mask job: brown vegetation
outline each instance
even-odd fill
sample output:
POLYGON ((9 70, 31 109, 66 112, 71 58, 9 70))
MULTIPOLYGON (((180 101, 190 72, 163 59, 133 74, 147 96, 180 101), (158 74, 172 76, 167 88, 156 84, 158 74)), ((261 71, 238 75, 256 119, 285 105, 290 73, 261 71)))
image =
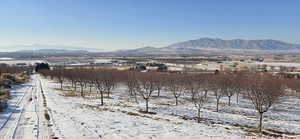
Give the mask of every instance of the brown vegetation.
POLYGON ((70 82, 75 91, 78 83, 80 86, 80 93, 83 98, 87 92, 83 91, 89 86, 89 92, 91 92, 92 88, 96 88, 100 95, 101 105, 104 105, 104 93, 107 93, 108 99, 112 90, 120 84, 124 84, 128 90, 128 95, 134 97, 136 102, 138 102, 138 98, 142 98, 145 102, 145 112, 149 113, 149 104, 154 92, 157 92, 157 97, 161 97, 161 90, 164 89, 171 93, 174 97, 175 103, 177 105, 182 94, 186 93, 190 95, 190 99, 195 105, 198 111, 197 118, 200 123, 200 112, 204 105, 209 102, 208 95, 211 91, 216 99, 216 111, 219 111, 219 102, 222 97, 228 97, 228 106, 231 106, 231 98, 236 95, 237 99, 237 103, 240 95, 248 99, 257 111, 260 117, 259 130, 260 132, 262 128, 263 113, 267 112, 272 105, 281 102, 282 98, 285 94, 286 86, 297 92, 300 92, 299 85, 299 80, 284 80, 278 77, 264 73, 236 72, 220 72, 216 74, 177 73, 169 73, 149 72, 145 73, 133 71, 121 71, 109 69, 95 69, 92 68, 88 69, 58 69, 43 71, 41 72, 44 76, 56 79, 61 83, 61 88, 63 82, 70 82))

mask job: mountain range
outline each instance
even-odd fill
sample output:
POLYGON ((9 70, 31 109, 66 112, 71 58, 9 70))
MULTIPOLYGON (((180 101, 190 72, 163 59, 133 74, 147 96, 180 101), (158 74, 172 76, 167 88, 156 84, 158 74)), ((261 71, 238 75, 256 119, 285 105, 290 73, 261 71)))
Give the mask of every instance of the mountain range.
POLYGON ((227 40, 208 38, 200 38, 202 39, 192 40, 177 43, 167 46, 167 48, 175 49, 188 48, 193 49, 197 48, 208 49, 242 49, 247 50, 251 49, 256 50, 298 50, 300 49, 300 45, 299 44, 295 44, 287 43, 282 41, 274 40, 245 40, 241 39, 227 40))
POLYGON ((153 47, 149 46, 141 48, 130 50, 126 50, 118 51, 118 53, 129 54, 192 54, 215 53, 230 53, 234 52, 235 53, 248 52, 263 53, 267 52, 270 53, 275 52, 273 53, 286 52, 300 52, 300 44, 294 44, 276 40, 248 40, 240 39, 226 40, 215 38, 200 38, 200 39, 185 41, 177 43, 172 44, 164 47, 153 47))
MULTIPOLYGON (((268 39, 266 40, 249 40, 241 39, 225 40, 217 38, 201 38, 199 39, 191 40, 175 43, 167 46, 161 47, 157 47, 149 46, 136 49, 123 50, 113 51, 110 52, 93 48, 78 47, 70 46, 53 46, 37 44, 26 46, 22 45, 9 48, 19 49, 19 51, 9 52, 3 52, 0 54, 12 54, 16 55, 23 54, 77 54, 98 54, 107 55, 105 54, 114 55, 169 55, 186 54, 190 55, 207 54, 215 54, 238 53, 293 53, 300 53, 300 44, 296 44, 275 40, 268 39), (26 50, 23 49, 26 48, 26 50)), ((0 47, 0 50, 6 50, 6 47, 0 47)))

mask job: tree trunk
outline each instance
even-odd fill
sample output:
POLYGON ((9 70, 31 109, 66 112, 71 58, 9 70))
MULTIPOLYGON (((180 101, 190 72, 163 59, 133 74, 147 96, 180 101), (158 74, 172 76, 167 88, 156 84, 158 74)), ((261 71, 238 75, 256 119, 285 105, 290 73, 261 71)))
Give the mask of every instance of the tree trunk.
POLYGON ((192 96, 192 100, 196 99, 195 98, 195 95, 194 91, 191 91, 192 96))
POLYGON ((179 98, 175 97, 176 103, 175 101, 176 105, 175 103, 176 107, 178 104, 178 99, 179 98))
POLYGON ((200 123, 201 118, 200 117, 200 111, 201 109, 202 108, 198 107, 198 115, 197 119, 198 121, 196 122, 200 123))
POLYGON ((262 126, 263 114, 262 112, 258 113, 260 114, 260 118, 259 127, 259 132, 263 131, 262 130, 262 126))
POLYGON ((217 99, 217 106, 216 110, 218 113, 219 109, 219 99, 217 99))
POLYGON ((231 106, 231 96, 228 96, 228 105, 231 106))
POLYGON ((238 105, 239 102, 239 93, 237 93, 236 96, 236 101, 238 105))
POLYGON ((84 89, 82 85, 81 86, 81 93, 85 92, 84 91, 83 89, 84 89))
POLYGON ((63 82, 61 82, 61 90, 63 90, 63 82))
POLYGON ((92 84, 90 84, 89 88, 90 94, 92 91, 92 84))
POLYGON ((101 106, 105 105, 104 104, 103 97, 103 91, 100 91, 101 97, 101 106))
POLYGON ((148 99, 144 99, 146 100, 146 112, 148 112, 148 107, 149 109, 148 102, 149 100, 148 99))
POLYGON ((107 90, 107 97, 110 98, 110 92, 111 91, 107 90))
POLYGON ((75 81, 74 91, 78 90, 77 89, 77 83, 75 81))
POLYGON ((137 95, 134 91, 135 102, 138 103, 137 96, 137 95))
POLYGON ((83 89, 83 86, 81 86, 81 97, 84 97, 83 91, 84 93, 83 89))
POLYGON ((158 89, 157 95, 159 98, 160 94, 160 89, 158 89))

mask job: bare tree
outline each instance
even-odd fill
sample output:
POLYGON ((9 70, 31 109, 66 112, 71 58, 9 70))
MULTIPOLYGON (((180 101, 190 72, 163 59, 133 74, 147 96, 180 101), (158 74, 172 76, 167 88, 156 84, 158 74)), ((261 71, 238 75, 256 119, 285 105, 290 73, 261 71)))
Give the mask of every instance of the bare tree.
POLYGON ((92 88, 94 85, 94 81, 95 81, 93 76, 95 75, 92 73, 95 73, 94 69, 90 69, 86 72, 88 72, 87 77, 88 75, 87 80, 87 81, 89 85, 89 92, 91 93, 92 92, 92 88))
POLYGON ((86 76, 87 73, 85 69, 77 69, 77 75, 76 73, 77 77, 76 75, 77 79, 77 80, 79 83, 80 87, 80 91, 81 97, 84 97, 84 89, 85 83, 87 79, 87 74, 86 76))
POLYGON ((247 80, 246 82, 247 76, 250 76, 248 75, 252 76, 251 75, 249 71, 245 70, 247 71, 236 71, 232 78, 233 78, 233 84, 232 88, 233 87, 232 89, 235 91, 236 97, 236 102, 238 105, 239 101, 239 97, 245 87, 246 85, 247 87, 247 80))
POLYGON ((178 103, 178 99, 182 94, 185 90, 184 81, 185 79, 183 75, 177 74, 172 74, 168 76, 167 81, 167 86, 168 90, 172 93, 175 98, 175 104, 177 107, 178 103))
POLYGON ((288 88, 295 92, 295 95, 300 98, 300 80, 298 79, 286 79, 285 82, 287 87, 290 87, 288 88))
POLYGON ((236 88, 237 90, 236 81, 235 83, 236 79, 235 76, 229 73, 225 73, 223 76, 224 79, 221 80, 224 82, 220 82, 223 84, 219 86, 224 88, 222 89, 225 96, 226 95, 228 98, 228 105, 231 106, 231 97, 236 94, 236 88))
MULTIPOLYGON (((189 88, 186 89, 189 89, 190 93, 194 93, 192 95, 192 100, 194 104, 197 109, 197 122, 200 123, 201 119, 201 115, 200 115, 202 107, 208 102, 208 94, 207 96, 208 90, 208 79, 206 75, 193 75, 194 79, 193 82, 189 82, 189 84, 194 84, 187 87, 189 88)), ((191 78, 189 77, 188 77, 189 79, 191 78)))
POLYGON ((200 123, 201 119, 201 114, 200 116, 201 109, 204 105, 204 104, 208 102, 207 92, 199 89, 198 88, 195 92, 194 90, 194 98, 192 100, 195 105, 195 106, 197 109, 197 122, 200 123))
POLYGON ((111 90, 116 87, 116 78, 118 74, 117 71, 113 70, 105 70, 101 71, 103 72, 103 81, 106 93, 107 93, 107 97, 109 98, 110 96, 111 90))
POLYGON ((71 81, 71 85, 74 89, 75 92, 77 88, 78 77, 77 79, 77 77, 78 73, 77 75, 76 70, 70 69, 65 73, 65 76, 67 80, 71 81))
POLYGON ((220 99, 223 97, 227 90, 227 85, 226 87, 227 83, 226 85, 227 80, 225 76, 224 75, 220 73, 221 74, 213 75, 215 76, 211 77, 212 79, 211 86, 212 86, 212 90, 216 99, 216 109, 217 113, 219 111, 219 107, 220 99))
POLYGON ((93 75, 94 82, 99 93, 100 93, 101 105, 102 107, 104 104, 104 98, 105 86, 103 81, 103 77, 100 71, 94 71, 93 73, 94 77, 93 75))
POLYGON ((138 76, 138 86, 137 90, 141 96, 146 102, 146 112, 149 112, 149 101, 153 92, 154 92, 155 88, 155 80, 151 73, 143 73, 138 76))
POLYGON ((201 76, 194 74, 186 74, 185 82, 184 83, 186 92, 187 90, 188 92, 191 96, 192 100, 194 99, 195 91, 197 91, 198 90, 200 86, 199 87, 199 83, 203 81, 203 77, 202 79, 201 76))
POLYGON ((57 69, 56 71, 55 69, 55 74, 54 72, 55 76, 59 82, 61 87, 61 90, 63 90, 63 84, 65 80, 65 72, 66 74, 65 69, 57 69))
POLYGON ((159 98, 160 94, 160 93, 163 87, 166 80, 165 79, 165 74, 163 73, 154 73, 155 78, 156 76, 155 80, 156 78, 155 85, 157 91, 157 95, 159 98))
POLYGON ((129 96, 134 96, 136 104, 138 102, 137 97, 137 89, 140 87, 138 86, 137 73, 134 71, 129 71, 124 73, 125 75, 124 79, 123 79, 125 83, 126 87, 127 86, 129 94, 131 95, 129 96))
POLYGON ((231 100, 232 96, 236 95, 237 97, 237 102, 238 104, 239 95, 242 90, 242 87, 244 83, 243 78, 243 76, 239 74, 235 74, 228 72, 223 72, 217 75, 215 81, 216 79, 215 85, 217 86, 215 86, 217 90, 215 93, 216 98, 218 104, 218 98, 219 100, 222 96, 226 96, 228 99, 228 105, 231 106, 231 100))
POLYGON ((262 128, 263 114, 268 111, 271 106, 276 103, 281 103, 280 98, 284 95, 285 89, 280 79, 270 76, 272 75, 262 74, 257 74, 248 79, 248 85, 246 89, 247 92, 246 97, 251 101, 258 113, 260 118, 259 121, 259 130, 261 133, 262 128))

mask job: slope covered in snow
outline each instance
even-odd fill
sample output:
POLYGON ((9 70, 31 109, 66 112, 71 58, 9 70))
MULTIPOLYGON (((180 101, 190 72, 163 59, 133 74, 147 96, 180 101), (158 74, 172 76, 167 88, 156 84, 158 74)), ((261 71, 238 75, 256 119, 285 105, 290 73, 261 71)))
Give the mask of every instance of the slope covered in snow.
MULTIPOLYGON (((100 106, 100 100, 95 88, 83 98, 79 96, 73 96, 74 91, 70 87, 67 82, 64 86, 64 90, 60 90, 60 84, 52 80, 43 77, 39 75, 33 75, 31 81, 24 85, 16 87, 12 92, 14 98, 9 102, 10 108, 5 111, 0 113, 0 122, 1 126, 0 133, 1 137, 8 138, 44 138, 57 137, 60 139, 96 139, 101 138, 105 139, 109 138, 113 139, 124 138, 132 139, 151 138, 163 139, 202 138, 260 138, 271 138, 275 136, 299 138, 300 132, 300 108, 299 106, 300 100, 296 98, 286 98, 285 102, 279 105, 275 105, 270 111, 266 113, 263 128, 271 135, 264 135, 254 132, 258 122, 257 114, 250 102, 242 97, 237 104, 233 98, 231 107, 227 106, 227 98, 222 98, 219 112, 215 112, 215 102, 213 96, 210 94, 210 102, 201 110, 202 122, 197 124, 195 119, 197 111, 192 103, 188 101, 189 95, 183 95, 179 100, 179 105, 175 107, 175 100, 171 93, 164 90, 158 98, 155 93, 150 101, 150 113, 142 112, 145 108, 145 103, 142 98, 138 98, 138 103, 134 102, 134 98, 129 97, 126 87, 119 85, 113 92, 109 98, 105 97, 105 106, 100 106), (44 113, 49 113, 49 118, 47 121, 44 113)), ((90 92, 87 87, 85 92, 90 92)))

